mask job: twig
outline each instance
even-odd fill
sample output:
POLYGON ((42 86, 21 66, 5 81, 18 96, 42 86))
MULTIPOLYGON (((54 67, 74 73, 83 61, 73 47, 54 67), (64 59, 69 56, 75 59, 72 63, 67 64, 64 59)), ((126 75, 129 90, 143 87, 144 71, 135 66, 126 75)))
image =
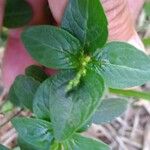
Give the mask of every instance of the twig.
POLYGON ((144 134, 145 132, 144 137, 144 143, 143 150, 149 150, 150 146, 150 121, 148 121, 146 127, 145 126, 145 130, 144 134))
POLYGON ((10 117, 4 122, 0 124, 0 128, 4 126, 5 125, 15 117, 19 115, 23 110, 23 109, 20 110, 15 113, 15 114, 10 117))

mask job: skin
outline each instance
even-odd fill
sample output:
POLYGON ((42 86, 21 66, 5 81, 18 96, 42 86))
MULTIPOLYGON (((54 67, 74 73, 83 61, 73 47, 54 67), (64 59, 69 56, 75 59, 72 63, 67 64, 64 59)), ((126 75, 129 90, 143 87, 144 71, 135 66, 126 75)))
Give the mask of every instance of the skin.
POLYGON ((128 4, 132 17, 132 18, 135 23, 137 19, 141 9, 144 3, 144 0, 136 0, 136 2, 132 0, 128 0, 128 4), (134 8, 134 9, 133 10, 133 8, 134 8))
POLYGON ((9 89, 9 88, 14 80, 16 76, 17 75, 22 74, 24 73, 24 69, 30 65, 35 64, 36 64, 36 62, 32 60, 32 59, 27 52, 24 47, 22 43, 20 38, 20 34, 22 31, 22 29, 18 30, 12 30, 8 39, 7 45, 5 50, 5 54, 3 60, 3 80, 6 88, 9 89))
MULTIPOLYGON (((140 48, 140 49, 144 49, 144 48, 135 30, 134 24, 136 20, 139 13, 141 7, 142 7, 144 0, 137 0, 135 5, 135 0, 101 0, 102 3, 104 7, 108 19, 109 25, 109 40, 115 40, 126 41, 140 48)), ((17 75, 21 73, 23 74, 26 67, 32 64, 35 64, 36 62, 32 60, 32 58, 27 54, 25 49, 20 39, 20 35, 23 30, 23 29, 19 28, 21 29, 10 30, 8 41, 5 52, 3 62, 3 81, 7 91, 17 75)), ((50 24, 52 17, 46 10, 47 9, 49 3, 49 6, 56 21, 58 25, 61 23, 61 20, 64 13, 64 10, 67 4, 68 0, 48 0, 48 5, 46 0, 36 0, 36 4, 34 0, 27 0, 30 4, 32 7, 34 15, 32 19, 29 24, 32 25, 46 24, 50 24)), ((0 28, 1 28, 4 9, 4 0, 0 0, 0 28)), ((49 75, 54 73, 54 71, 50 69, 46 69, 46 73, 47 71, 49 75)))

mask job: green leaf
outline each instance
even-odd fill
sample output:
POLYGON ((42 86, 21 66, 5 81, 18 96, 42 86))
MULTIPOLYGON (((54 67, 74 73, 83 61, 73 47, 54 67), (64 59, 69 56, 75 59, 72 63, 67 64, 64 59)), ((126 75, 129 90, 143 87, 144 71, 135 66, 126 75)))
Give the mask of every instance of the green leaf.
POLYGON ((109 150, 109 146, 102 142, 94 139, 89 139, 91 138, 84 137, 78 134, 75 134, 72 139, 68 140, 69 141, 64 142, 64 149, 67 150, 109 150))
POLYGON ((112 98, 108 99, 104 99, 99 107, 93 116, 92 122, 96 124, 98 124, 107 123, 112 121, 124 113, 127 108, 128 101, 126 99, 120 98, 112 98))
POLYGON ((64 140, 68 138, 70 136, 88 121, 100 103, 101 102, 101 98, 104 92, 104 84, 103 79, 99 75, 92 71, 88 70, 86 76, 82 77, 80 82, 78 86, 71 91, 70 92, 66 92, 67 87, 70 80, 73 79, 76 73, 75 72, 71 70, 66 70, 68 71, 63 71, 61 72, 57 75, 46 80, 39 88, 36 93, 33 106, 34 112, 36 115, 38 113, 38 109, 40 109, 40 112, 44 111, 47 109, 47 114, 48 116, 48 111, 49 109, 49 114, 53 127, 55 138, 58 140, 64 140), (48 104, 49 102, 49 108, 47 107, 44 109, 43 105, 47 106, 48 104))
POLYGON ((107 22, 107 20, 102 6, 99 0, 70 0, 67 8, 66 9, 64 17, 62 21, 62 28, 66 29, 67 30, 79 39, 82 43, 82 44, 87 51, 92 52, 96 50, 97 48, 101 48, 106 43, 108 35, 107 22))
POLYGON ((5 27, 11 28, 15 28, 20 27, 25 25, 31 20, 32 16, 32 9, 30 5, 24 0, 6 0, 5 12, 4 19, 4 23, 3 23, 5 27))
POLYGON ((13 110, 14 106, 13 105, 10 101, 6 101, 5 104, 0 107, 0 113, 3 113, 4 114, 8 112, 13 110))
POLYGON ((27 108, 31 110, 32 110, 32 106, 33 100, 34 95, 37 89, 40 84, 41 83, 35 80, 31 77, 23 76, 25 75, 21 75, 17 77, 14 82, 10 90, 8 99, 9 99, 12 103, 17 104, 18 102, 19 106, 22 106, 27 108))
POLYGON ((148 47, 149 45, 150 47, 150 37, 148 38, 144 38, 143 41, 144 45, 148 47))
POLYGON ((50 78, 48 79, 41 84, 37 90, 37 91, 34 97, 33 104, 33 111, 34 113, 37 117, 38 118, 45 120, 50 120, 49 102, 49 100, 50 100, 52 96, 50 94, 50 87, 49 83, 46 83, 50 80, 51 80, 50 78))
POLYGON ((22 39, 24 44, 31 56, 36 60, 43 65, 47 67, 54 68, 58 68, 58 69, 62 68, 63 69, 74 68, 77 66, 78 60, 78 56, 80 52, 81 48, 79 40, 74 37, 66 31, 62 29, 56 27, 45 25, 42 26, 32 27, 26 30, 22 35, 22 39))
POLYGON ((146 2, 144 5, 144 9, 146 13, 146 14, 149 18, 150 14, 150 2, 146 2))
POLYGON ((7 99, 16 106, 22 106, 22 105, 15 92, 14 86, 15 88, 14 82, 13 84, 10 88, 8 95, 8 98, 7 99))
POLYGON ((23 118, 14 118, 12 121, 12 123, 15 128, 19 134, 19 135, 24 141, 28 143, 36 149, 39 150, 49 150, 50 148, 50 144, 53 138, 52 133, 52 128, 51 123, 39 119, 23 118))
POLYGON ((92 122, 91 117, 84 125, 80 127, 80 128, 76 131, 80 133, 85 131, 89 129, 87 128, 90 128, 92 124, 92 122))
POLYGON ((36 80, 40 82, 44 82, 43 81, 48 78, 48 76, 43 70, 40 66, 33 65, 29 66, 29 67, 25 69, 25 74, 28 76, 32 77, 36 80))
POLYGON ((0 150, 10 150, 8 148, 0 144, 0 150))
POLYGON ((32 145, 32 143, 29 143, 21 138, 22 137, 18 137, 18 144, 21 149, 22 150, 38 150, 40 149, 36 147, 38 146, 32 145))
POLYGON ((150 92, 145 92, 132 90, 128 90, 114 89, 109 89, 109 90, 111 93, 119 95, 128 97, 139 98, 143 99, 148 100, 150 101, 150 92))
POLYGON ((108 87, 113 88, 119 89, 120 88, 127 88, 141 85, 149 81, 150 81, 150 60, 149 56, 130 45, 126 43, 120 42, 111 42, 106 45, 102 50, 98 51, 94 54, 97 61, 93 67, 96 72, 102 75, 106 82, 108 87))

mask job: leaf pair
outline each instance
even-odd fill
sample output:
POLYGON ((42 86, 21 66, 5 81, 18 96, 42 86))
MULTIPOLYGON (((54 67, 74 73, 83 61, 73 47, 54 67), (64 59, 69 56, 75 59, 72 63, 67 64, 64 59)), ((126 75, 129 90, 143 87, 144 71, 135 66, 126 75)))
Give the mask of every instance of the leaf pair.
MULTIPOLYGON (((65 147, 68 147, 68 143, 69 143, 74 147, 78 147, 78 144, 72 145, 71 143, 75 140, 71 138, 73 135, 71 130, 72 128, 77 130, 76 126, 79 121, 77 120, 81 120, 82 123, 82 119, 85 115, 84 113, 88 111, 87 110, 92 112, 93 110, 92 109, 87 107, 89 102, 88 98, 85 103, 84 101, 87 96, 85 91, 85 95, 78 94, 80 93, 78 90, 74 93, 70 93, 65 99, 63 96, 64 93, 61 88, 56 92, 57 90, 53 87, 50 85, 56 82, 57 88, 59 89, 59 84, 62 79, 63 80, 65 84, 66 79, 64 77, 64 71, 61 75, 60 79, 56 76, 50 78, 45 81, 38 89, 38 90, 35 95, 33 108, 34 112, 37 116, 39 118, 45 119, 48 120, 50 116, 52 119, 51 118, 52 123, 47 122, 39 119, 27 119, 23 118, 15 119, 13 120, 13 124, 18 132, 19 132, 19 142, 22 149, 28 150, 28 147, 33 150, 44 149, 51 145, 52 146, 51 142, 53 141, 54 136, 59 136, 63 134, 65 136, 70 135, 70 138, 65 143, 65 147), (47 136, 47 133, 51 134, 52 139, 51 137, 46 143, 46 139, 42 137, 41 136, 39 131, 46 130, 48 129, 46 128, 50 129, 50 130, 42 134, 43 135, 47 136), (72 99, 72 104, 67 98, 73 96, 77 97, 81 95, 82 96, 82 102, 80 99, 76 99, 77 102, 74 105, 74 107, 70 107, 73 105, 73 100, 75 99, 72 99), (51 98, 54 99, 53 103, 50 108, 52 110, 49 110, 49 101, 51 98), (83 107, 85 112, 81 114, 83 107), (61 124, 60 121, 61 117, 62 119, 62 115, 64 120, 61 120, 61 124), (55 101, 59 97, 60 101, 55 101), (74 116, 77 116, 75 121, 75 118, 71 118, 74 116), (75 128, 69 126, 73 124, 75 128), (68 113, 68 110, 71 110, 71 113, 68 113), (39 147, 38 144, 43 146, 39 147), (43 145, 40 142, 43 141, 43 145), (64 118, 66 117, 67 114, 68 118, 64 118), (57 104, 55 103, 60 103, 61 104, 57 104), (66 122, 66 121, 70 121, 71 122, 66 122), (81 116, 82 118, 78 118, 81 116), (29 132, 25 132, 25 130, 27 131, 29 132), (56 80, 52 79, 55 78, 56 80), (41 126, 42 123, 42 128, 41 126), (62 129, 64 128, 65 130, 62 129), (38 142, 39 139, 39 143, 38 142)), ((113 120, 114 118, 119 116, 126 108, 127 101, 126 101, 122 99, 112 99, 108 100, 103 100, 102 103, 92 118, 92 122, 97 124, 107 122, 113 120)), ((97 87, 92 87, 88 86, 89 90, 94 88, 95 93, 93 93, 93 97, 98 94, 99 94, 99 91, 95 88, 97 87)), ((94 82, 98 83, 98 82, 94 76, 92 80, 88 80, 89 84, 94 82)), ((82 132, 82 126, 79 127, 78 131, 82 132)), ((81 144, 81 150, 83 145, 85 144, 81 142, 82 146, 81 144)), ((22 89, 23 94, 24 93, 24 89, 22 89)), ((70 74, 73 75, 71 70, 70 74)), ((66 70, 66 74, 68 75, 68 73, 66 70)), ((81 87, 81 93, 83 90, 81 87)), ((99 89, 101 88, 98 85, 99 89)), ((93 109, 95 109, 94 107, 93 105, 93 109)), ((96 141, 92 141, 90 142, 94 142, 96 141)), ((96 144, 99 145, 99 143, 96 144)), ((27 101, 27 96, 26 99, 27 101)), ((89 146, 90 147, 91 143, 89 146)))
POLYGON ((70 0, 64 16, 62 22, 62 27, 63 29, 55 27, 49 26, 42 26, 34 27, 30 28, 23 33, 22 38, 23 41, 27 50, 33 58, 43 65, 50 68, 63 69, 72 69, 81 67, 81 59, 87 55, 92 59, 89 69, 91 69, 103 77, 107 86, 113 88, 127 88, 144 84, 145 83, 150 80, 150 58, 144 53, 139 51, 134 47, 126 43, 120 42, 111 42, 105 45, 107 38, 107 20, 101 5, 100 5, 98 0, 92 0, 94 1, 86 0, 81 1, 79 0, 70 0))
POLYGON ((84 150, 82 149, 91 150, 107 150, 109 149, 107 145, 102 142, 99 142, 93 139, 90 139, 82 136, 78 134, 73 135, 68 141, 61 142, 61 143, 53 141, 52 128, 52 127, 51 123, 39 119, 19 118, 15 118, 12 122, 16 129, 19 133, 20 137, 21 149, 24 150, 62 150, 60 149, 69 150, 84 150), (30 144, 30 148, 29 146, 30 144))
POLYGON ((74 90, 67 93, 65 91, 66 87, 68 83, 75 75, 75 71, 71 70, 67 71, 63 71, 61 72, 57 75, 46 80, 38 89, 35 95, 34 100, 33 109, 34 113, 39 117, 37 118, 45 119, 50 118, 53 127, 55 138, 59 140, 63 140, 67 138, 73 134, 76 131, 91 117, 93 113, 100 104, 101 100, 100 100, 103 94, 104 90, 104 83, 102 78, 97 74, 89 70, 88 69, 87 75, 83 78, 82 78, 81 82, 78 87, 74 89, 74 90))
POLYGON ((31 28, 22 34, 22 39, 28 51, 33 58, 43 65, 48 67, 60 69, 66 69, 75 68, 79 66, 79 61, 80 53, 87 52, 94 52, 97 48, 101 48, 106 43, 108 34, 107 24, 107 20, 103 8, 98 0, 70 0, 65 12, 61 28, 54 27, 50 26, 40 26, 31 28))

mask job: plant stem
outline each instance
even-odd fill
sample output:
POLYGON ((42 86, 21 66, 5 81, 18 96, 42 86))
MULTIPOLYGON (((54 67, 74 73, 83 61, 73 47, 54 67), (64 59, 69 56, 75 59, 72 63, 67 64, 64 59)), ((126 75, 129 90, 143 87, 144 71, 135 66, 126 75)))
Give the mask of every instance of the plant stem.
POLYGON ((144 92, 132 90, 127 90, 115 89, 111 89, 110 87, 109 92, 111 93, 124 96, 127 97, 141 98, 146 100, 150 101, 150 92, 144 92))

